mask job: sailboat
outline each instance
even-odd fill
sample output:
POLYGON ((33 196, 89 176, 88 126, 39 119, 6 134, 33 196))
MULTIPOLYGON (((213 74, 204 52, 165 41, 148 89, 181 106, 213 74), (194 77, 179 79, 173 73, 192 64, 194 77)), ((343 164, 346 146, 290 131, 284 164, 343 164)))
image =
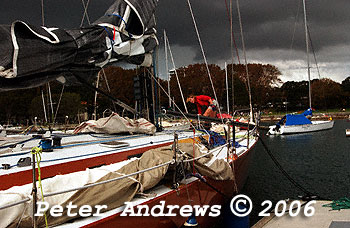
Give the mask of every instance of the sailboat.
MULTIPOLYGON (((193 225, 193 213, 179 214, 180 208, 205 209, 202 205, 216 206, 218 211, 221 205, 242 189, 248 174, 248 169, 252 150, 257 142, 256 128, 252 130, 235 130, 235 122, 230 123, 227 136, 220 144, 212 145, 219 136, 212 136, 207 132, 190 130, 155 132, 149 121, 145 125, 151 127, 151 135, 139 132, 125 135, 101 134, 102 129, 98 128, 96 133, 78 133, 87 128, 96 128, 97 122, 88 122, 76 128, 76 135, 59 134, 41 135, 28 141, 24 140, 14 143, 1 154, 0 185, 0 227, 15 226, 34 226, 84 227, 179 227, 187 222, 193 225), (52 216, 50 209, 61 206, 66 208, 71 202, 78 208, 102 206, 97 216, 81 214, 70 216, 66 210, 64 215, 52 216), (132 216, 130 210, 145 207, 153 208, 178 206, 170 216, 132 216), (34 216, 45 202, 50 205, 45 210, 47 215, 34 216)), ((86 72, 93 73, 102 66, 114 61, 125 61, 140 65, 151 66, 152 50, 157 43, 153 27, 153 16, 157 1, 153 0, 118 0, 108 9, 106 14, 89 28, 65 31, 54 28, 37 28, 22 22, 16 22, 3 30, 7 39, 0 44, 10 46, 16 43, 11 50, 12 58, 6 58, 10 61, 0 69, 1 91, 37 86, 52 80, 59 80, 66 83, 74 81, 86 82, 83 76, 86 72), (58 59, 45 58, 51 55, 38 48, 38 56, 51 62, 36 62, 30 67, 29 49, 34 49, 25 45, 28 36, 34 45, 49 45, 56 55, 60 53, 68 58, 58 64, 58 59), (43 67, 46 63, 50 68, 43 67), (63 34, 64 38, 57 38, 63 34)), ((197 220, 201 227, 210 227, 215 224, 216 217, 205 212, 195 213, 197 220)), ((103 125, 112 119, 120 119, 116 113, 101 121, 103 125)), ((131 112, 135 110, 118 101, 118 103, 131 112)), ((141 125, 139 120, 135 122, 137 126, 141 125)), ((208 121, 215 120, 202 118, 208 121)))
POLYGON ((305 133, 318 131, 330 129, 333 127, 334 123, 333 119, 327 120, 315 121, 311 121, 312 114, 311 89, 310 71, 309 50, 309 38, 307 18, 306 9, 306 5, 305 0, 303 0, 304 19, 305 29, 306 52, 307 58, 307 66, 309 89, 309 108, 301 114, 288 114, 283 117, 276 125, 269 126, 269 130, 267 134, 272 135, 292 134, 301 133, 305 133))

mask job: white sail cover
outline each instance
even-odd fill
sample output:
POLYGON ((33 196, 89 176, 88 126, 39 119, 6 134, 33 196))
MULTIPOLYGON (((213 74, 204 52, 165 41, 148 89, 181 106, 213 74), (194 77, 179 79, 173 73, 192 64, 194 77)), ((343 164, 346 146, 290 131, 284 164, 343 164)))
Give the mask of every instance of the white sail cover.
POLYGON ((151 123, 145 119, 141 118, 136 120, 130 119, 126 117, 124 118, 120 116, 116 113, 112 113, 109 117, 101 118, 96 121, 94 120, 90 120, 82 123, 74 129, 74 134, 81 133, 91 133, 89 132, 98 133, 114 134, 121 133, 127 133, 134 134, 132 133, 153 134, 156 132, 156 126, 151 123))
POLYGON ((39 86, 49 81, 57 79, 61 82, 76 82, 74 75, 84 77, 95 76, 102 66, 118 61, 123 61, 137 65, 150 66, 152 62, 151 54, 158 43, 156 36, 154 13, 158 0, 116 0, 101 18, 88 27, 68 30, 30 25, 22 21, 16 21, 9 25, 0 25, 0 92, 13 89, 28 88, 39 86))

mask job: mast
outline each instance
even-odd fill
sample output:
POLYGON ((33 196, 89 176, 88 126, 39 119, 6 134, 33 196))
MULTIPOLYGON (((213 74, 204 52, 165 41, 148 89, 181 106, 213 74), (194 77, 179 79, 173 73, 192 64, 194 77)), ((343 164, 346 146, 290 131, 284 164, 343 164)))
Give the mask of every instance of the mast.
POLYGON ((306 46, 307 64, 308 79, 309 85, 309 107, 312 108, 311 95, 311 87, 310 70, 309 52, 309 42, 308 31, 307 20, 306 9, 306 5, 305 0, 303 0, 304 19, 305 29, 305 38, 306 46))
POLYGON ((228 115, 230 113, 229 102, 229 98, 228 83, 228 75, 227 68, 227 64, 225 61, 225 82, 226 86, 227 102, 227 111, 228 115))

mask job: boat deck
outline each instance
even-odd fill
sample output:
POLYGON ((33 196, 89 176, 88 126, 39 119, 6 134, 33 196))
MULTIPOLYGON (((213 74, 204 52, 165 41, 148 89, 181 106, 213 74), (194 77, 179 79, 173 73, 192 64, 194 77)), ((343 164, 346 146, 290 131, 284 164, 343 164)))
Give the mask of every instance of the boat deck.
POLYGON ((280 217, 277 217, 273 212, 270 217, 266 217, 262 218, 259 222, 255 224, 252 228, 301 228, 305 227, 316 228, 341 228, 350 227, 350 209, 334 210, 329 207, 323 207, 323 205, 331 203, 331 201, 316 201, 316 203, 311 205, 315 208, 315 213, 313 216, 309 217, 304 216, 303 211, 304 208, 301 209, 299 215, 295 217, 292 217, 287 213, 280 217))

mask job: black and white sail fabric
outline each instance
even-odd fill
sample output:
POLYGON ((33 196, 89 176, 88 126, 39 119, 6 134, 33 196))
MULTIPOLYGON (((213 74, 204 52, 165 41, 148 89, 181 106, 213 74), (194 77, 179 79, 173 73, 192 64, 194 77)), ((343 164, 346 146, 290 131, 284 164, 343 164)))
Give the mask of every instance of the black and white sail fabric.
POLYGON ((158 0, 116 0, 103 16, 89 27, 69 30, 36 26, 30 25, 22 21, 16 21, 9 25, 0 25, 0 91, 15 89, 35 87, 52 80, 57 80, 63 83, 74 82, 75 76, 86 77, 94 76, 103 66, 116 62, 122 61, 137 65, 148 66, 152 65, 152 52, 158 44, 156 36, 154 13, 158 0))

